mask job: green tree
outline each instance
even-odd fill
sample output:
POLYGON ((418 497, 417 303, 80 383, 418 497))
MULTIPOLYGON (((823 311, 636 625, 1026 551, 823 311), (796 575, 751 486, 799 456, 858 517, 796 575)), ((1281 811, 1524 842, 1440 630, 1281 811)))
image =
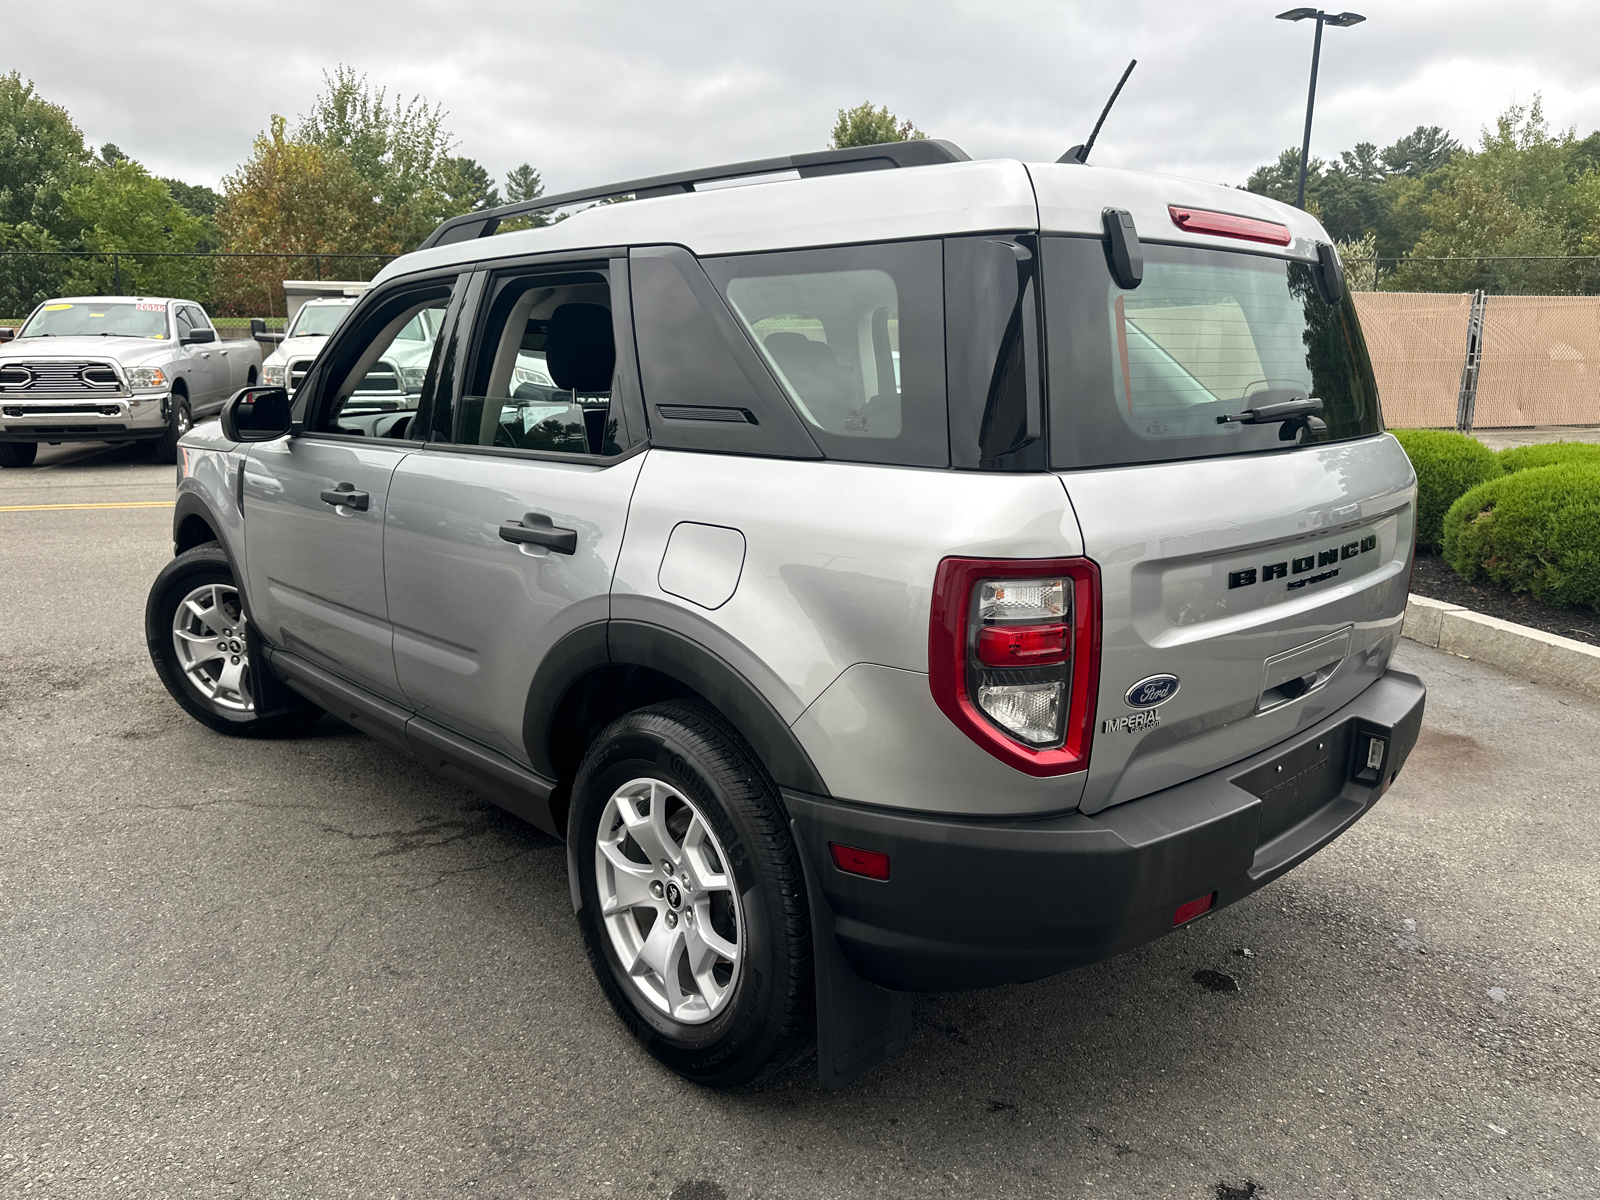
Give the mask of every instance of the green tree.
MULTIPOLYGON (((508 204, 537 200, 546 193, 540 173, 528 163, 525 162, 509 172, 506 178, 506 197, 508 204)), ((538 211, 530 216, 513 218, 502 223, 499 231, 506 232, 535 227, 542 227, 552 223, 550 214, 538 211)))
POLYGON ((414 248, 443 218, 453 215, 449 187, 456 179, 449 170, 454 140, 444 127, 444 110, 418 95, 404 102, 396 96, 391 103, 384 88, 375 88, 351 67, 342 65, 324 79, 326 85, 296 129, 296 139, 330 152, 343 154, 377 203, 378 220, 370 248, 398 254, 414 248))
POLYGON ((66 292, 71 260, 55 252, 63 249, 62 244, 47 231, 33 223, 24 222, 14 225, 0 224, 0 252, 8 252, 0 269, 0 317, 19 319, 26 316, 40 301, 66 292))
POLYGON ((486 168, 470 157, 457 156, 445 159, 441 173, 447 209, 454 215, 499 206, 502 202, 499 192, 486 168))
POLYGON ((881 144, 889 142, 926 139, 927 135, 918 129, 908 120, 901 121, 885 107, 876 108, 868 101, 851 109, 838 111, 836 123, 833 128, 831 145, 834 149, 881 144))
POLYGON ((13 226, 29 225, 65 242, 75 238, 82 224, 64 206, 66 192, 83 179, 88 171, 89 156, 80 130, 74 125, 65 109, 39 98, 31 81, 25 83, 17 70, 0 77, 0 225, 13 226))
POLYGON ((203 185, 190 184, 174 178, 163 178, 162 182, 166 185, 174 200, 193 215, 204 217, 214 217, 223 197, 216 191, 203 185))
MULTIPOLYGON (((225 197, 216 218, 223 251, 232 253, 275 254, 275 258, 224 261, 218 264, 215 298, 222 310, 241 315, 282 310, 281 280, 299 277, 312 269, 310 255, 373 251, 383 219, 377 201, 346 153, 289 136, 284 117, 274 115, 269 130, 256 137, 251 158, 224 181, 225 197)), ((382 260, 376 257, 370 263, 340 264, 340 274, 373 273, 382 260)))
POLYGON ((1409 133, 1381 151, 1381 160, 1385 174, 1420 178, 1446 165, 1454 156, 1462 151, 1462 145, 1440 127, 1419 125, 1409 133))
POLYGON ((83 225, 82 246, 96 256, 72 261, 71 287, 84 292, 107 292, 119 283, 124 294, 195 296, 199 294, 206 265, 195 258, 142 256, 136 252, 170 255, 193 251, 204 235, 206 223, 177 204, 164 184, 125 156, 100 168, 66 194, 66 206, 83 225), (111 252, 119 252, 119 271, 112 267, 111 252))

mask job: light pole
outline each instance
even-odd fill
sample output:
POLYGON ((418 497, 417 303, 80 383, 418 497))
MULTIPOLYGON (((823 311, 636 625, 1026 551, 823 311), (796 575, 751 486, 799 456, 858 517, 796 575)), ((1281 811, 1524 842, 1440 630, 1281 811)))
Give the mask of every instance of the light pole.
POLYGON ((1315 19, 1316 25, 1302 151, 1300 161, 1296 206, 1304 210, 1304 204, 1310 140, 1323 25, 1342 27, 1352 26, 1365 20, 1363 15, 1352 12, 1329 14, 1322 10, 1301 7, 1278 14, 1277 19, 1297 22, 1306 19, 1315 19))

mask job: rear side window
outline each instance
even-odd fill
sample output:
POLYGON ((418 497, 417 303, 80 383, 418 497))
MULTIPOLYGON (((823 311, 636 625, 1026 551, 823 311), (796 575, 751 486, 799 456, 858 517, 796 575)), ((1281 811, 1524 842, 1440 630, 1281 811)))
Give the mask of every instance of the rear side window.
POLYGON ((1382 429, 1375 383, 1350 296, 1335 305, 1321 298, 1312 265, 1262 255, 1146 244, 1143 283, 1134 290, 1119 289, 1107 269, 1104 247, 1098 240, 1046 237, 1044 244, 1047 345, 1052 464, 1058 467, 1113 465, 1259 451, 1366 436, 1382 429), (1218 421, 1252 406, 1306 396, 1322 399, 1326 433, 1299 432, 1297 442, 1280 440, 1281 426, 1218 421))
POLYGON ((918 242, 761 254, 704 260, 705 267, 827 458, 923 466, 948 466, 942 288, 942 254, 939 242, 918 242))

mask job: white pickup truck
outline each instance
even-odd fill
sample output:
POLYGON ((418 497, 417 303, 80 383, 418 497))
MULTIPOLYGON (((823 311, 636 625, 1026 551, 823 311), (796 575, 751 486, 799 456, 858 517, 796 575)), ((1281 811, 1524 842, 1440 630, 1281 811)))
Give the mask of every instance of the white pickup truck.
POLYGON ((184 299, 122 296, 54 298, 38 306, 14 337, 0 344, 0 467, 25 467, 33 464, 39 443, 150 440, 160 461, 175 462, 177 441, 195 422, 215 414, 234 392, 259 381, 262 351, 253 340, 223 341, 200 305, 184 299))

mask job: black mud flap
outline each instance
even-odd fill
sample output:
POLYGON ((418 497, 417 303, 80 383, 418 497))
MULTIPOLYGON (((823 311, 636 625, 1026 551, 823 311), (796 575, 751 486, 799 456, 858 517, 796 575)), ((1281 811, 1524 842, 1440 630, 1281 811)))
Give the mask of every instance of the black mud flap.
POLYGON ((842 1090, 872 1068, 897 1054, 910 1043, 913 1027, 910 994, 886 989, 862 979, 843 956, 836 939, 833 913, 819 882, 797 825, 791 819, 791 829, 802 864, 809 899, 814 965, 819 1076, 824 1091, 842 1090))

